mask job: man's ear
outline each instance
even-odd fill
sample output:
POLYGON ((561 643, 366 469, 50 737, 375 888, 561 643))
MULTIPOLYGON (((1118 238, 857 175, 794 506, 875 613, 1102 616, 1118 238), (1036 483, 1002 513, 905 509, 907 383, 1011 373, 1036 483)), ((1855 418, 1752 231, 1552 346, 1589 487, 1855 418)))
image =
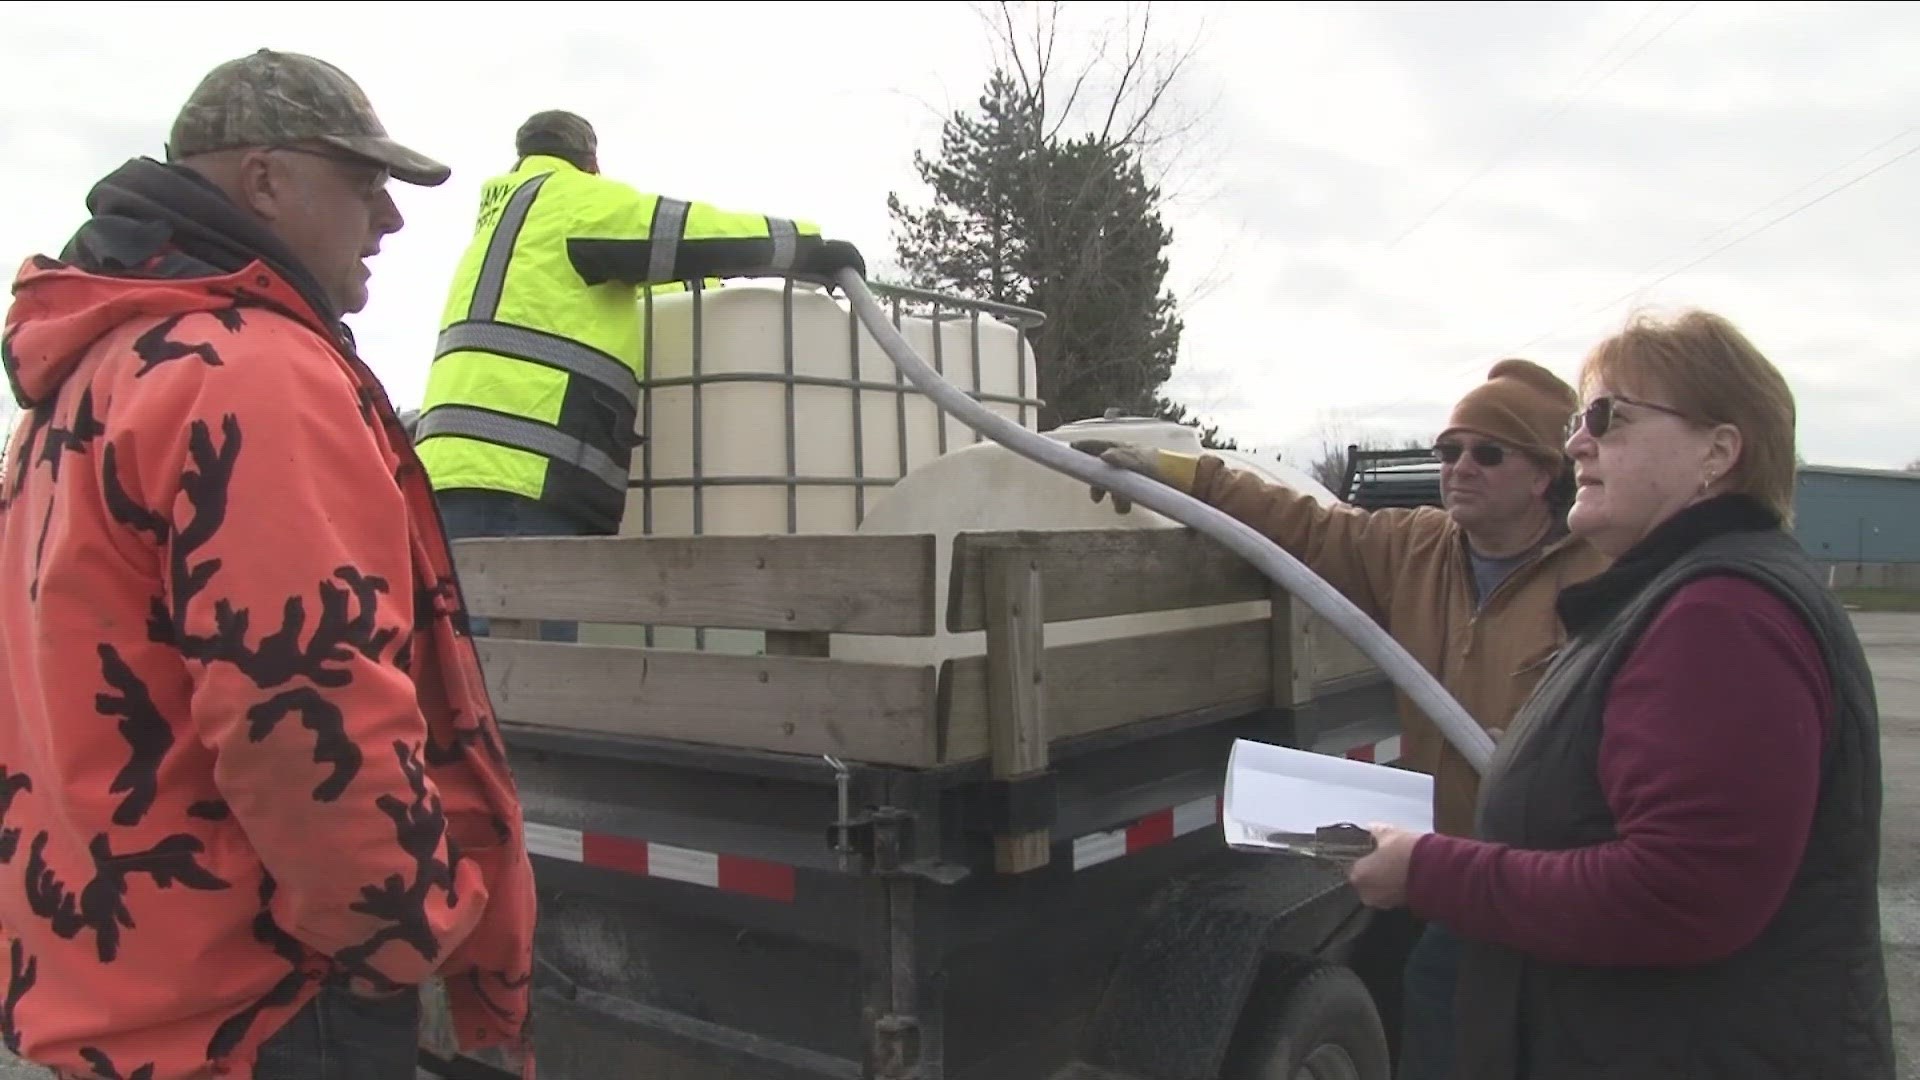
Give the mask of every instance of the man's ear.
POLYGON ((282 214, 282 205, 290 180, 284 162, 278 161, 270 151, 262 149, 244 151, 234 166, 234 193, 243 206, 261 219, 270 222, 277 220, 282 214))

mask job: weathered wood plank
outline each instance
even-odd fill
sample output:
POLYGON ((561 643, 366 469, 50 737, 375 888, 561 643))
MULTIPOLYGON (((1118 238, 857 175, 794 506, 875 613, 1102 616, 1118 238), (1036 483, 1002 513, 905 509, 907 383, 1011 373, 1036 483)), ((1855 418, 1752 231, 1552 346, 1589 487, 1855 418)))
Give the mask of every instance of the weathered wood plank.
POLYGON ((1271 607, 1269 643, 1272 667, 1271 685, 1273 705, 1282 708, 1289 708, 1311 700, 1316 669, 1316 641, 1310 631, 1310 612, 1305 604, 1276 585, 1270 587, 1271 607))
POLYGON ((934 539, 926 535, 780 535, 774 536, 488 538, 456 541, 452 546, 470 611, 479 616, 758 630, 929 636, 934 632, 934 539))
POLYGON ((935 763, 935 672, 933 667, 866 663, 788 656, 746 656, 475 638, 497 717, 506 722, 602 734, 641 736, 808 755, 831 754, 844 760, 924 768, 935 763))
MULTIPOLYGON (((992 774, 998 779, 1017 779, 1044 771, 1049 763, 1050 738, 1045 705, 1045 682, 1043 583, 1037 560, 1018 550, 1002 548, 989 555, 985 585, 987 604, 987 716, 992 774)), ((1051 831, 1041 829, 994 837, 997 870, 1003 873, 1022 873, 1045 866, 1051 859, 1051 831)))
POLYGON ((1322 618, 1315 616, 1309 621, 1312 628, 1311 648, 1313 659, 1313 678, 1317 684, 1346 678, 1368 671, 1378 671, 1377 666, 1356 646, 1322 618))
POLYGON ((954 543, 946 619, 949 630, 960 632, 983 630, 986 624, 981 577, 985 572, 988 551, 1013 546, 1038 561, 1045 584, 1044 600, 1048 619, 1055 622, 1265 599, 1269 588, 1266 578, 1248 562, 1198 531, 1182 529, 1035 531, 957 534, 954 543))
MULTIPOLYGON (((1042 661, 1046 675, 1046 718, 1051 740, 1066 739, 1216 705, 1246 701, 1250 708, 1270 706, 1272 681, 1271 620, 1262 619, 1046 649, 1042 661)), ((989 756, 988 664, 984 655, 945 662, 941 670, 940 714, 946 741, 944 760, 952 764, 989 756)))

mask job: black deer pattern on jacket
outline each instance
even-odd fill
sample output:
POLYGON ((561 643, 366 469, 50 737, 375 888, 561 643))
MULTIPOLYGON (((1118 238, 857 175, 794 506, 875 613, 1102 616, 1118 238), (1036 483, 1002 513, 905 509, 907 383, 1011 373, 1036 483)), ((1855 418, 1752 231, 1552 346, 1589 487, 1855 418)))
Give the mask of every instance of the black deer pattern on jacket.
POLYGON ((96 710, 104 716, 119 717, 118 732, 130 748, 130 758, 110 786, 110 793, 126 793, 112 820, 121 827, 137 826, 152 807, 158 794, 160 766, 174 742, 171 724, 152 699, 149 688, 126 663, 111 642, 97 644, 104 680, 113 691, 96 693, 96 710))
POLYGON ((205 843, 191 834, 179 833, 167 836, 147 850, 115 853, 108 833, 97 833, 89 845, 94 875, 78 893, 73 893, 47 865, 43 856, 51 833, 41 830, 31 845, 26 870, 27 899, 34 914, 49 921, 55 934, 70 940, 86 929, 94 931, 98 958, 104 964, 113 962, 118 954, 122 930, 136 927, 135 918, 125 902, 130 877, 146 875, 161 889, 178 884, 196 890, 220 890, 231 886, 197 863, 205 843))
POLYGON ((79 1052, 92 1067, 94 1080, 152 1080, 154 1069, 153 1064, 146 1064, 127 1073, 122 1073, 107 1054, 94 1047, 82 1047, 79 1052))
POLYGON ((8 979, 4 999, 0 999, 0 1040, 10 1053, 18 1053, 22 1043, 22 1035, 15 1022, 16 1011, 21 999, 36 985, 38 965, 37 959, 27 956, 23 944, 16 938, 10 948, 8 979))
POLYGON ((394 983, 368 964, 371 958, 390 941, 403 941, 429 960, 439 957, 439 944, 427 923, 426 902, 435 886, 445 891, 450 906, 458 903, 451 866, 459 858, 451 838, 447 838, 448 862, 435 857, 446 829, 446 820, 438 796, 431 794, 426 783, 426 768, 416 748, 398 740, 391 746, 412 789, 414 799, 408 803, 386 794, 378 797, 377 805, 394 823, 397 841, 417 862, 412 882, 393 874, 380 884, 361 887, 362 898, 352 909, 389 923, 361 944, 339 951, 334 958, 346 973, 361 978, 384 990, 397 989, 394 983))

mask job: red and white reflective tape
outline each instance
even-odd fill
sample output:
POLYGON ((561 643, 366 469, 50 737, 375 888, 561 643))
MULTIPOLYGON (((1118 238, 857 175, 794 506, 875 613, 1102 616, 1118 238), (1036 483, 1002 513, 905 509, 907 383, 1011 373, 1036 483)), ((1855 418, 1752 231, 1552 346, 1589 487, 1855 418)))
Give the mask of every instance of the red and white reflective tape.
MULTIPOLYGON (((1211 796, 1163 809, 1120 828, 1079 837, 1072 842, 1072 868, 1076 871, 1109 862, 1219 824, 1221 820, 1222 803, 1219 797, 1211 796)), ((1401 738, 1397 735, 1385 739, 1351 746, 1339 755, 1349 759, 1384 765, 1396 762, 1400 756, 1401 738)))
POLYGON ((1401 739, 1398 735, 1375 742, 1363 744, 1349 748, 1342 756, 1352 760, 1384 765, 1397 762, 1401 755, 1401 739))
POLYGON ((524 826, 529 853, 617 872, 665 879, 787 903, 794 902, 796 873, 791 866, 759 860, 529 822, 524 826))
POLYGON ((1072 842, 1072 868, 1076 871, 1111 861, 1218 824, 1221 819, 1221 800, 1216 796, 1209 796, 1158 811, 1121 828, 1079 837, 1072 842))
MULTIPOLYGON (((611 871, 670 880, 787 903, 795 901, 795 869, 790 865, 530 822, 525 827, 529 853, 611 871)), ((1222 800, 1214 795, 1161 809, 1120 828, 1082 836, 1072 841, 1072 870, 1077 871, 1106 863, 1220 824, 1222 800)), ((1391 764, 1400 758, 1401 738, 1396 736, 1347 748, 1340 756, 1377 764, 1391 764)))

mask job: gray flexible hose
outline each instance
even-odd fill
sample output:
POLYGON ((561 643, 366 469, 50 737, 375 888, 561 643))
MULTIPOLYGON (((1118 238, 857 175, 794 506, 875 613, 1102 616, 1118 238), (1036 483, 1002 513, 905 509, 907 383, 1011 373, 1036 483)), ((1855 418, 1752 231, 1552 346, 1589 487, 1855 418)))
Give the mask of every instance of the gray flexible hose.
POLYGON ((1492 739, 1405 649, 1338 591, 1285 550, 1239 520, 1167 484, 1109 464, 1059 441, 1033 432, 987 409, 932 370, 897 332, 858 274, 844 269, 834 279, 848 297, 857 316, 907 378, 941 410, 1022 457, 1120 495, 1212 537, 1257 567, 1272 581, 1305 601, 1369 658, 1436 723, 1447 740, 1483 775, 1493 751, 1492 739))

